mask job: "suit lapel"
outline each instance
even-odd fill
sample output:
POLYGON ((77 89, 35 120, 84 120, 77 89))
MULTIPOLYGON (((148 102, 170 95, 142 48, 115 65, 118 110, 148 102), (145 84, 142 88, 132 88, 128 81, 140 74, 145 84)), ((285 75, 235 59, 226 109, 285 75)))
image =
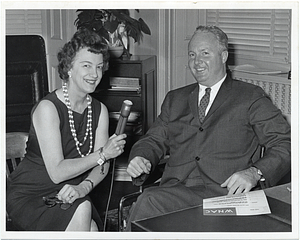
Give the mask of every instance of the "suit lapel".
POLYGON ((221 86, 209 111, 204 121, 205 121, 221 106, 226 100, 230 95, 230 92, 232 88, 232 79, 227 75, 227 76, 225 80, 221 86))
POLYGON ((191 109, 191 112, 195 119, 197 119, 199 125, 199 123, 200 123, 198 115, 198 103, 199 89, 199 85, 197 84, 194 90, 190 93, 188 101, 190 109, 191 109))

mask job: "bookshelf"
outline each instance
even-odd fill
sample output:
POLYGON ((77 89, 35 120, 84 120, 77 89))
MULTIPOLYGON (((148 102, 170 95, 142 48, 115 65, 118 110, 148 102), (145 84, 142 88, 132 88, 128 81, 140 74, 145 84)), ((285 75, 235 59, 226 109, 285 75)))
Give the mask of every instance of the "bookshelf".
POLYGON ((131 110, 125 130, 127 136, 125 150, 123 154, 117 158, 116 162, 115 181, 131 181, 131 180, 126 171, 127 162, 128 156, 132 146, 149 128, 153 123, 157 116, 157 79, 156 56, 142 56, 131 56, 130 59, 111 59, 109 65, 109 69, 104 75, 101 81, 92 96, 105 104, 108 109, 110 118, 110 135, 112 135, 116 128, 119 117, 119 113, 124 100, 129 100, 133 102, 131 110))

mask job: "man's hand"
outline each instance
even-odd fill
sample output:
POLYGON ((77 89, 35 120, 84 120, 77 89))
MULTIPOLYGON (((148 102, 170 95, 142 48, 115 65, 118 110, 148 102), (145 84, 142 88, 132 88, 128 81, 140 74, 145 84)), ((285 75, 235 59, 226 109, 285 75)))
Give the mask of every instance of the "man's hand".
POLYGON ((130 176, 134 178, 138 177, 142 174, 144 173, 149 174, 151 169, 151 162, 148 160, 142 157, 138 157, 133 158, 130 162, 127 168, 127 172, 130 176))
POLYGON ((247 169, 242 171, 237 172, 230 176, 225 182, 221 184, 221 187, 227 187, 228 191, 228 195, 238 194, 244 192, 249 192, 252 188, 256 186, 258 181, 260 177, 254 167, 251 167, 247 169))

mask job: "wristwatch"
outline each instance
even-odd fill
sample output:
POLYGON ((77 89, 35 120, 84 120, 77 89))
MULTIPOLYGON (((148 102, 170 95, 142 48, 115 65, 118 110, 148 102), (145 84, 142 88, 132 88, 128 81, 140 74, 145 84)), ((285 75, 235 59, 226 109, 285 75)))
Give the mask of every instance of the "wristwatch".
POLYGON ((261 170, 256 167, 253 167, 256 169, 256 173, 260 176, 260 179, 257 181, 259 182, 262 189, 266 188, 265 187, 265 180, 266 180, 261 171, 261 170))
POLYGON ((257 169, 257 173, 260 177, 259 181, 262 182, 266 181, 265 180, 265 179, 260 169, 256 168, 257 169))
POLYGON ((104 154, 103 153, 103 147, 101 147, 99 151, 99 158, 97 162, 101 167, 107 160, 104 154))

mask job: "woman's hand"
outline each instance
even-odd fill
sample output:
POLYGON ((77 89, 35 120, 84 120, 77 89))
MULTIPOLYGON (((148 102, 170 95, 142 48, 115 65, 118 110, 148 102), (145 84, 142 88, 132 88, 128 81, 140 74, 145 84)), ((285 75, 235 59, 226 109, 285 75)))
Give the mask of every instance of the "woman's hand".
POLYGON ((61 189, 57 195, 58 199, 61 200, 66 203, 73 203, 76 199, 84 197, 90 192, 92 187, 91 187, 89 182, 85 181, 84 181, 77 185, 71 185, 67 184, 61 189))
POLYGON ((109 138, 107 142, 104 146, 103 149, 103 153, 106 159, 111 159, 116 157, 123 153, 126 141, 124 140, 127 136, 126 134, 122 134, 118 135, 114 134, 109 138))

